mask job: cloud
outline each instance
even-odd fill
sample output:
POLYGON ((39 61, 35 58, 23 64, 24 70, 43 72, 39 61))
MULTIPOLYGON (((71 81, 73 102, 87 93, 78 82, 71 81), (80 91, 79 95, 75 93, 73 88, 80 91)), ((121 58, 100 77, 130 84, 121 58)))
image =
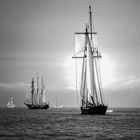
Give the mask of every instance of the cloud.
POLYGON ((0 83, 0 106, 6 106, 7 103, 11 96, 14 97, 14 102, 16 105, 17 106, 24 106, 24 102, 26 95, 26 94, 28 91, 30 87, 30 85, 26 83, 20 82, 16 82, 18 83, 0 83))
POLYGON ((29 84, 21 82, 17 82, 19 83, 0 83, 0 89, 9 90, 13 90, 11 91, 16 90, 23 90, 27 88, 29 88, 29 84))
POLYGON ((140 78, 139 78, 134 75, 125 75, 127 76, 123 75, 125 76, 115 77, 114 76, 114 81, 111 83, 109 87, 106 88, 108 88, 116 90, 125 89, 127 89, 140 88, 140 78))

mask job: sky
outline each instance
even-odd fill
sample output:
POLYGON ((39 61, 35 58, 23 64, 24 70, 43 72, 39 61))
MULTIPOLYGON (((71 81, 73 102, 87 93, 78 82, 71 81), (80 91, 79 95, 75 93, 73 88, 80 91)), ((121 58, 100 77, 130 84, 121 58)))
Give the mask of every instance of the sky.
POLYGON ((31 79, 36 76, 37 71, 41 77, 43 75, 46 86, 46 91, 47 99, 51 105, 55 104, 56 99, 59 104, 63 104, 65 106, 79 106, 80 99, 75 90, 75 62, 72 58, 74 50, 74 33, 84 31, 85 29, 85 23, 88 23, 89 19, 88 10, 89 5, 91 5, 93 12, 93 18, 95 29, 98 33, 98 46, 102 54, 102 71, 104 96, 107 104, 110 106, 119 107, 140 107, 140 62, 139 64, 140 56, 140 27, 139 29, 140 21, 140 1, 138 0, 94 0, 18 0, 0 0, 0 106, 6 106, 10 96, 13 96, 16 106, 24 106, 24 102, 26 94, 29 90, 31 79))

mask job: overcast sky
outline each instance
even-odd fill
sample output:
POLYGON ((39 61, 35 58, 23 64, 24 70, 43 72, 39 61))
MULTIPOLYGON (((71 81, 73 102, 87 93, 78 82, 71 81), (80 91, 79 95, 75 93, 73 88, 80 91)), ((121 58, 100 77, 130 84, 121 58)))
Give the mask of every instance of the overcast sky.
POLYGON ((85 23, 89 22, 88 8, 91 4, 93 11, 94 23, 96 31, 98 32, 98 41, 99 47, 105 61, 103 68, 107 75, 106 80, 103 77, 104 90, 104 94, 106 101, 110 106, 129 107, 140 107, 140 26, 140 0, 59 0, 0 0, 0 106, 6 106, 10 96, 14 96, 16 106, 24 106, 23 104, 31 79, 35 74, 37 72, 44 77, 47 89, 47 96, 50 103, 54 105, 57 98, 58 103, 68 106, 78 106, 78 101, 75 91, 75 69, 73 63, 72 56, 74 48, 74 32, 83 31, 85 30, 85 23))

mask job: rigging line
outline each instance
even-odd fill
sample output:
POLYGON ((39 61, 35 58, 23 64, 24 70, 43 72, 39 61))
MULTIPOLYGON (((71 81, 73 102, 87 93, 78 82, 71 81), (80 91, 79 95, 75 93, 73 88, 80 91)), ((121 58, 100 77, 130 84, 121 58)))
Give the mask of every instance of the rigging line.
POLYGON ((88 92, 89 94, 87 87, 87 81, 86 72, 87 74, 86 69, 87 66, 86 59, 84 59, 84 77, 83 81, 84 79, 83 83, 84 81, 83 85, 84 83, 83 88, 83 98, 85 103, 87 104, 88 100, 88 92))
POLYGON ((100 76, 99 77, 100 85, 101 89, 101 93, 103 93, 102 83, 101 76, 101 71, 100 64, 100 60, 98 58, 98 67, 99 71, 98 71, 100 76))
POLYGON ((86 78, 87 70, 87 58, 86 54, 87 46, 87 38, 86 40, 87 36, 85 34, 85 47, 83 48, 85 48, 84 52, 84 56, 86 56, 85 60, 83 57, 85 64, 85 75, 84 88, 84 94, 86 95, 85 100, 86 105, 87 107, 88 99, 88 95, 89 91, 88 93, 87 82, 87 76, 86 78))
POLYGON ((82 69, 81 76, 81 80, 80 89, 80 93, 82 101, 82 106, 83 104, 83 102, 85 98, 85 59, 83 59, 82 69))
MULTIPOLYGON (((102 97, 103 103, 105 99, 104 98, 103 88, 102 83, 101 76, 100 78, 101 87, 102 93, 102 97)), ((101 75, 101 70, 100 66, 101 66, 100 64, 100 60, 98 60, 99 62, 99 68, 100 72, 99 70, 100 74, 101 75)))
POLYGON ((74 57, 77 57, 74 55, 79 55, 78 54, 83 52, 85 50, 83 49, 79 51, 75 54, 74 54, 73 58, 74 57))
MULTIPOLYGON (((99 101, 98 100, 97 89, 95 81, 96 80, 95 77, 95 71, 93 77, 94 75, 94 86, 93 84, 94 88, 94 91, 96 99, 97 104, 99 101)), ((94 70, 94 66, 95 62, 93 62, 93 68, 94 70)), ((95 67, 96 67, 96 66, 95 65, 95 67)))
POLYGON ((99 69, 97 63, 97 58, 95 61, 96 69, 97 77, 99 90, 101 101, 102 105, 103 103, 102 96, 101 91, 102 93, 101 88, 101 86, 100 83, 101 85, 100 80, 99 76, 100 78, 99 73, 99 69))
POLYGON ((78 93, 77 80, 77 60, 75 58, 75 71, 76 77, 75 81, 76 85, 76 98, 78 105, 79 107, 80 105, 78 97, 78 93))
POLYGON ((85 42, 81 39, 79 39, 79 42, 81 46, 85 46, 83 45, 84 43, 82 42, 85 42))
POLYGON ((93 85, 94 87, 94 91, 96 102, 97 104, 98 102, 98 100, 97 89, 95 81, 96 80, 95 77, 95 71, 93 77, 94 75, 94 81, 93 85))
POLYGON ((80 94, 81 98, 83 98, 83 94, 82 91, 83 93, 83 89, 84 87, 83 88, 84 84, 84 77, 85 79, 84 75, 84 71, 85 69, 84 64, 84 60, 83 58, 82 67, 81 77, 80 90, 80 94))

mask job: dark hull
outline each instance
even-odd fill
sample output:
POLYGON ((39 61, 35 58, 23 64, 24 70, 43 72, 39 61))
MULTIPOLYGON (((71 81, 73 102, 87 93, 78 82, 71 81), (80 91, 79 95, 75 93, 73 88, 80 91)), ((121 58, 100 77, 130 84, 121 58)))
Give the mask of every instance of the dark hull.
POLYGON ((49 107, 49 105, 48 104, 42 105, 34 105, 25 103, 25 104, 28 108, 29 109, 48 109, 49 107))
POLYGON ((92 106, 88 107, 84 108, 86 107, 81 107, 81 114, 85 114, 94 115, 105 115, 106 114, 107 106, 102 105, 98 105, 96 106, 92 106))

